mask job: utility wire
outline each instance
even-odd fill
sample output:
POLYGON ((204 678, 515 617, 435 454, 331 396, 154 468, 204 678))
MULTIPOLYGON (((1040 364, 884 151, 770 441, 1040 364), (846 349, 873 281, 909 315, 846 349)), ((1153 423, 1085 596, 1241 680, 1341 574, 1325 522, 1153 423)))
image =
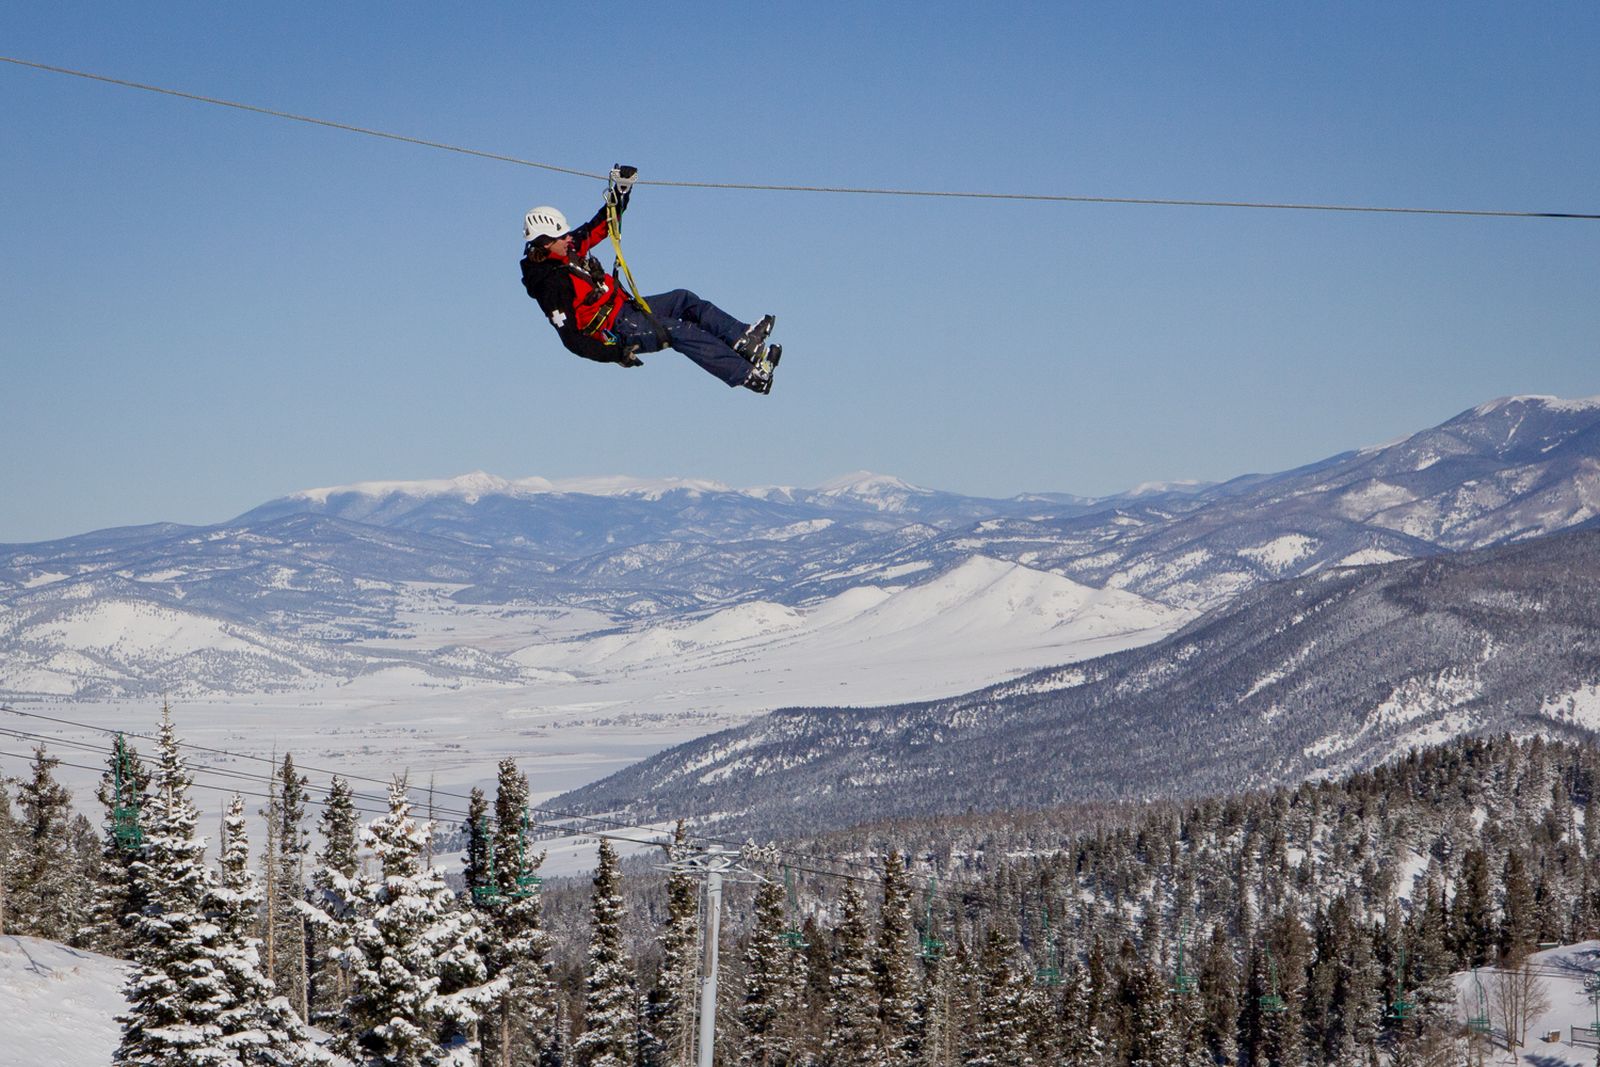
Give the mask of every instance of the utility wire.
MULTIPOLYGON (((765 183, 746 183, 639 179, 636 184, 664 187, 775 192, 797 192, 906 197, 1153 206, 1197 207, 1446 216, 1600 220, 1600 213, 1457 209, 1441 208, 1202 199, 1115 197, 1106 196, 938 190, 765 183)), ((606 180, 609 175, 504 154, 481 150, 238 102, 2 55, 0 61, 14 65, 338 130, 600 181, 606 180)))
MULTIPOLYGON (((529 806, 529 827, 567 836, 588 836, 637 845, 660 847, 669 843, 659 839, 642 840, 627 833, 660 834, 658 828, 615 819, 529 806)), ((770 865, 786 867, 798 874, 875 888, 883 886, 883 870, 869 861, 829 856, 771 844, 757 850, 773 857, 770 865)), ((933 897, 951 908, 993 911, 1000 905, 990 884, 950 876, 937 877, 933 897)), ((155 735, 105 727, 0 705, 1 712, 112 736, 120 735, 155 742, 155 735)), ((190 773, 224 777, 270 787, 276 775, 190 764, 190 773)), ((0 735, 92 751, 102 751, 90 742, 0 727, 0 735)), ((279 766, 276 760, 178 740, 179 748, 279 766)), ((325 775, 388 786, 389 781, 335 771, 304 764, 296 764, 296 772, 325 775)), ((355 808, 363 814, 380 815, 388 811, 388 796, 352 791, 352 798, 377 806, 355 808)), ((744 842, 708 835, 690 835, 689 844, 743 848, 744 842)), ((1079 917, 1076 921, 1079 927, 1118 922, 1108 917, 1079 917)), ((466 822, 468 813, 458 808, 441 807, 438 813, 466 822)), ((224 792, 233 792, 232 787, 196 782, 195 787, 224 792)), ((1142 934, 1138 924, 1117 924, 1118 932, 1142 934)), ((62 762, 62 766, 104 773, 105 768, 62 762)), ((439 789, 435 795, 463 799, 467 795, 439 789)), ((270 794, 246 791, 242 795, 268 800, 270 794)), ((20 754, 0 752, 0 756, 23 758, 20 754)), ((325 807, 326 801, 312 800, 315 804, 325 807)))
MULTIPOLYGON (((882 872, 868 863, 767 847, 764 852, 796 856, 809 862, 773 861, 801 875, 876 888, 882 886, 882 872), (816 863, 833 864, 835 869, 812 865, 816 863), (866 870, 867 874, 851 873, 851 869, 866 870)), ((937 879, 932 896, 948 908, 996 911, 1001 905, 991 884, 950 877, 937 879)), ((1143 937, 1142 924, 1095 912, 1063 918, 1042 934, 1051 938, 1065 932, 1082 936, 1105 932, 1143 937)), ((192 765, 187 766, 191 779, 190 788, 265 800, 272 799, 272 793, 196 780, 201 775, 228 777, 271 789, 275 776, 192 765)), ((646 847, 660 847, 669 843, 659 839, 642 839, 613 831, 573 828, 569 823, 529 818, 529 827, 572 835, 588 836, 646 847)), ((91 743, 0 727, 0 736, 92 751, 102 751, 91 743)), ((375 808, 352 803, 353 810, 363 815, 382 816, 389 812, 387 799, 357 792, 352 799, 377 803, 375 808)), ((78 763, 47 755, 55 766, 105 774, 107 767, 78 763)), ((1192 948, 1200 942, 1198 930, 1185 937, 1172 933, 1170 940, 1175 944, 1180 940, 1192 948)), ((36 756, 0 749, 0 758, 11 758, 31 764, 36 756)), ((654 828, 630 824, 617 824, 647 833, 659 833, 654 828)), ((444 814, 466 820, 466 812, 442 808, 444 814)), ((323 808, 327 801, 308 796, 307 802, 323 808)), ((0 710, 20 715, 32 714, 1 705, 0 710)), ((912 891, 913 902, 928 895, 912 891)), ((934 929, 942 928, 944 923, 936 918, 934 929)))
MULTIPOLYGON (((756 849, 772 867, 786 867, 797 874, 876 888, 883 885, 883 870, 871 861, 824 855, 773 844, 756 849)), ((628 830, 649 835, 662 833, 659 828, 632 822, 529 806, 529 827, 567 836, 588 836, 642 846, 663 847, 670 843, 659 838, 643 839, 627 834, 628 830)), ((943 874, 935 878, 931 896, 949 909, 995 911, 1000 905, 993 884, 943 874)), ((1054 925, 1057 931, 1074 930, 1080 935, 1111 932, 1143 937, 1142 923, 1097 912, 1079 913, 1054 925)), ((0 705, 1 712, 113 736, 117 735, 155 741, 154 735, 119 730, 0 705)), ((88 742, 0 726, 0 736, 98 752, 102 749, 88 742)), ((189 764, 190 774, 229 778, 270 787, 277 775, 189 764)), ((279 766, 274 760, 179 740, 177 747, 279 766)), ((354 808, 365 815, 383 815, 389 810, 387 796, 352 791, 352 798, 376 806, 354 808)), ((296 763, 296 773, 313 773, 388 786, 384 781, 296 763)), ((691 835, 690 844, 742 847, 745 843, 707 835, 691 835)), ((439 807, 438 813, 466 822, 469 814, 459 808, 439 807)), ((1192 931, 1186 939, 1173 932, 1169 940, 1193 946, 1199 943, 1200 932, 1192 931)), ((223 792, 236 792, 234 787, 195 782, 194 787, 223 792)), ((104 773, 106 768, 59 761, 61 766, 104 773)), ((241 791, 241 795, 269 800, 269 793, 241 791)), ((437 795, 467 799, 463 794, 440 790, 437 795)), ((20 753, 0 752, 0 756, 32 760, 20 753)), ((926 898, 928 893, 912 890, 913 898, 926 898)), ((324 807, 327 801, 311 799, 311 803, 324 807)))

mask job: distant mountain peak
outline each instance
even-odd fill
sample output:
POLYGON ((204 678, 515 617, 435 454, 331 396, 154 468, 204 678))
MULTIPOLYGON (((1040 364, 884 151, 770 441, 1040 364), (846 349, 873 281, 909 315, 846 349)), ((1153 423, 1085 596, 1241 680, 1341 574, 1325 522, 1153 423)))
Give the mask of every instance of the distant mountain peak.
POLYGON ((1487 402, 1473 409, 1470 414, 1476 417, 1483 417, 1516 407, 1529 406, 1541 406, 1553 412, 1569 413, 1600 409, 1600 396, 1568 399, 1549 395, 1531 394, 1523 394, 1498 398, 1487 402))
POLYGON ((1158 494, 1175 493, 1193 494, 1198 493, 1217 484, 1213 482, 1194 479, 1178 479, 1180 480, 1148 481, 1135 486, 1121 495, 1125 497, 1134 498, 1158 494))
POLYGON ((817 492, 829 495, 853 495, 866 496, 880 494, 884 492, 913 493, 928 493, 932 491, 912 484, 893 476, 862 470, 843 475, 815 486, 817 492))
POLYGON ((678 490, 697 492, 727 492, 729 487, 721 483, 702 479, 676 478, 645 479, 622 475, 607 475, 561 479, 552 479, 536 476, 508 479, 479 470, 447 479, 370 481, 304 490, 290 494, 286 499, 321 504, 336 496, 355 495, 377 498, 400 496, 423 498, 444 496, 459 497, 471 504, 486 496, 524 497, 547 494, 576 494, 596 496, 635 495, 650 498, 678 490))

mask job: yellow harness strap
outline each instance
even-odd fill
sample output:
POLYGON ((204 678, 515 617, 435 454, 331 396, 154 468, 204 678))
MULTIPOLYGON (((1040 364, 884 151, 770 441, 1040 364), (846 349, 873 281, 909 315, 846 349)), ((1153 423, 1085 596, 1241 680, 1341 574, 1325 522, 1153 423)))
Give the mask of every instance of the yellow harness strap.
POLYGON ((649 305, 639 293, 639 289, 623 254, 620 242, 620 216, 616 208, 615 198, 608 195, 606 201, 606 208, 608 232, 613 246, 618 266, 626 280, 626 285, 630 298, 648 314, 652 313, 649 305))

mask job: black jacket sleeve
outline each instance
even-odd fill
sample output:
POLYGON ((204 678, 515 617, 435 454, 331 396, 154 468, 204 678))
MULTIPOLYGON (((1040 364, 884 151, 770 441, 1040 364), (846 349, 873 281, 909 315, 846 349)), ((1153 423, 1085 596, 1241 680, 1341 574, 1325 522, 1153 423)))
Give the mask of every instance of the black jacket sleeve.
POLYGON ((620 346, 607 343, 579 330, 575 323, 572 284, 568 277, 566 265, 547 261, 537 262, 525 257, 521 263, 524 285, 528 295, 537 301, 546 318, 556 330, 564 346, 574 354, 593 361, 607 363, 621 362, 624 357, 620 346))

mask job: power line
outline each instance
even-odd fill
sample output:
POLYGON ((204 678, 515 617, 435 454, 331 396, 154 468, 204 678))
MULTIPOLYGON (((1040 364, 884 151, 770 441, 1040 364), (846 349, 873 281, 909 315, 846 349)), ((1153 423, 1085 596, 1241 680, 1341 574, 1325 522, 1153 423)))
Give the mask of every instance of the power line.
MULTIPOLYGON (((883 872, 870 863, 770 846, 757 850, 768 855, 760 861, 787 868, 799 874, 875 888, 883 885, 883 872), (831 864, 844 870, 819 867, 815 863, 831 864), (771 857, 794 856, 805 862, 771 857), (867 874, 851 873, 863 869, 867 874)), ((1000 905, 992 885, 951 877, 937 878, 931 895, 948 907, 994 912, 1000 905)), ((266 800, 274 794, 196 780, 199 775, 236 779, 270 789, 276 776, 190 764, 191 788, 266 800)), ((1050 936, 1074 931, 1080 935, 1110 932, 1143 936, 1141 927, 1131 921, 1095 912, 1081 913, 1044 934, 1050 936)), ((527 826, 573 836, 589 836, 646 847, 662 847, 669 843, 658 838, 642 839, 612 830, 579 829, 566 822, 530 818, 527 826)), ((0 727, 0 736, 97 752, 100 748, 88 742, 0 727)), ((389 813, 387 798, 353 792, 352 799, 377 804, 374 808, 352 802, 352 809, 363 815, 380 816, 389 813)), ((17 710, 0 704, 0 711, 38 718, 110 734, 147 737, 17 710)), ((106 768, 47 756, 56 766, 104 774, 106 768)), ((613 826, 650 833, 660 833, 656 828, 604 819, 613 826)), ((12 758, 30 763, 36 757, 22 753, 0 750, 0 758, 12 758)), ((467 813, 446 807, 441 813, 466 821, 467 813)), ((308 803, 326 808, 328 801, 307 796, 308 803)), ((708 844, 726 843, 726 839, 707 837, 698 839, 708 844)), ((225 753, 179 741, 178 746, 225 753)), ((1197 943, 1198 934, 1192 934, 1184 943, 1197 943)))
MULTIPOLYGON (((842 858, 773 844, 756 848, 762 862, 787 868, 799 874, 875 888, 883 886, 884 871, 870 861, 842 858)), ((669 842, 656 838, 644 840, 621 831, 660 834, 659 828, 625 821, 529 806, 529 827, 569 836, 588 836, 648 847, 663 847, 669 842), (599 824, 603 829, 573 824, 599 824)), ((1000 904, 992 884, 945 875, 935 877, 931 895, 949 908, 995 911, 1000 904)), ((1078 914, 1069 925, 1080 933, 1111 932, 1142 937, 1142 927, 1130 919, 1096 913, 1078 914)), ((158 741, 153 735, 119 730, 0 705, 0 712, 103 734, 158 741)), ((209 775, 271 787, 277 775, 189 764, 191 775, 209 775)), ((98 752, 101 748, 85 741, 0 727, 0 735, 98 752)), ((352 791, 352 800, 362 800, 377 807, 354 806, 359 813, 376 816, 388 813, 388 796, 352 791)), ((177 747, 280 766, 274 760, 178 740, 177 747)), ((297 771, 386 785, 391 783, 297 763, 297 771)), ((270 800, 270 794, 195 781, 192 787, 270 800)), ((717 845, 742 849, 746 843, 709 835, 691 835, 688 842, 698 846, 717 845)), ((447 806, 434 808, 440 814, 466 822, 468 812, 447 806)), ((61 766, 104 773, 106 769, 58 760, 61 766)), ((468 799, 462 794, 440 790, 439 795, 468 799)), ((0 752, 0 756, 32 759, 19 753, 0 752)), ((327 801, 308 798, 309 802, 324 807, 327 801)), ((1197 932, 1184 942, 1194 943, 1197 932)))
MULTIPOLYGON (((1286 202, 1022 193, 767 183, 749 183, 639 179, 636 184, 664 187, 773 192, 798 192, 901 197, 1181 207, 1197 207, 1407 215, 1600 220, 1600 213, 1464 209, 1286 202)), ((0 61, 18 66, 357 134, 595 180, 607 180, 605 174, 330 120, 2 55, 0 61)))
MULTIPOLYGON (((784 866, 799 874, 875 888, 883 886, 883 871, 870 861, 842 858, 773 844, 759 848, 772 866, 784 866)), ((659 839, 642 840, 626 832, 661 833, 655 826, 529 805, 529 827, 569 836, 591 836, 640 846, 661 847, 668 843, 659 839)), ((937 878, 933 896, 948 907, 992 911, 999 906, 991 884, 946 876, 937 878)), ((111 736, 121 735, 148 741, 159 741, 154 735, 105 727, 0 705, 0 712, 111 736)), ((277 775, 189 764, 190 774, 229 778, 270 787, 277 775)), ((88 742, 2 727, 0 735, 98 752, 102 749, 88 742)), ((269 764, 276 772, 278 762, 269 758, 177 740, 178 748, 269 764)), ((388 786, 392 783, 379 779, 296 763, 296 771, 388 786)), ((355 808, 364 815, 381 815, 387 812, 388 796, 352 791, 352 798, 377 806, 355 808)), ((743 848, 746 843, 712 835, 689 835, 691 845, 743 848)), ((444 816, 466 821, 468 812, 448 806, 434 809, 444 816)), ((1117 921, 1107 917, 1078 917, 1079 927, 1117 921)), ((196 781, 193 787, 232 793, 235 788, 196 781)), ((104 773, 105 767, 92 767, 61 761, 61 766, 104 773)), ((1118 925, 1118 932, 1139 934, 1137 927, 1131 923, 1118 925)), ((270 793, 242 791, 241 795, 270 800, 270 793)), ((471 799, 465 795, 445 790, 436 794, 459 799, 471 799)), ((0 752, 0 756, 25 758, 16 753, 0 752)), ((326 801, 312 799, 311 803, 325 807, 326 801)))

